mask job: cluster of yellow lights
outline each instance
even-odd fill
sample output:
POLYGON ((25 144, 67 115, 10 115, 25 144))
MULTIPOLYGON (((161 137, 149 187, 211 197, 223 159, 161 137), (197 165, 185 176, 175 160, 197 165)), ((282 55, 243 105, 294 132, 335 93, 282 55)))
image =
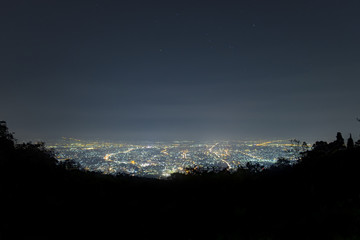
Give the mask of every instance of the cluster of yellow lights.
POLYGON ((181 154, 182 158, 185 159, 187 158, 187 153, 190 151, 186 150, 183 150, 181 154))
POLYGON ((111 154, 106 154, 103 159, 106 161, 109 161, 109 156, 110 158, 111 154))
POLYGON ((165 149, 160 152, 164 154, 166 155, 169 155, 169 152, 168 154, 166 147, 165 149))

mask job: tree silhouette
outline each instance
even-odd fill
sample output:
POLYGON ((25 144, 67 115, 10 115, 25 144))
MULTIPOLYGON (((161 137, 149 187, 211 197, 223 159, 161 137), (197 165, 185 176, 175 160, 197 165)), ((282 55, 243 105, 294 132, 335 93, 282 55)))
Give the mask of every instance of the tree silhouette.
POLYGON ((344 149, 346 148, 344 138, 342 136, 341 132, 337 132, 336 139, 335 141, 330 143, 329 145, 329 149, 333 151, 344 149))
POLYGON ((79 170, 81 167, 79 163, 72 159, 67 159, 59 162, 59 166, 67 170, 79 170))
POLYGON ((247 162, 246 164, 246 168, 252 173, 259 173, 263 171, 264 170, 264 166, 263 166, 258 163, 247 162))
POLYGON ((313 144, 312 149, 313 147, 313 151, 317 152, 324 151, 324 152, 328 150, 329 147, 327 142, 323 141, 317 141, 313 144))
POLYGON ((302 146, 300 140, 295 139, 291 139, 293 140, 290 140, 291 148, 288 150, 287 151, 293 155, 292 159, 295 160, 299 160, 301 156, 301 154, 304 150, 304 144, 307 145, 305 144, 307 143, 303 142, 302 146))
POLYGON ((0 121, 0 152, 8 151, 9 150, 14 149, 15 145, 15 140, 12 133, 9 132, 6 121, 0 121))
POLYGON ((284 167, 289 166, 291 162, 289 162, 291 161, 285 158, 279 158, 275 164, 275 167, 280 167, 280 168, 284 167))
POLYGON ((339 132, 337 132, 336 139, 336 143, 338 143, 340 145, 344 145, 344 138, 343 138, 341 133, 339 132))
POLYGON ((353 148, 354 146, 354 142, 352 138, 352 137, 351 133, 350 136, 347 141, 347 148, 353 148))

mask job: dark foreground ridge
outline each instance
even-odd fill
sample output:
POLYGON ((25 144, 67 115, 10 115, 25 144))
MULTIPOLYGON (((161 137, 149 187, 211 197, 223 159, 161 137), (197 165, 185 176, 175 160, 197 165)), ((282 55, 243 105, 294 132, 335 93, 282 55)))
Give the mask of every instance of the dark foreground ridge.
POLYGON ((360 233, 360 148, 352 142, 346 146, 340 134, 334 143, 317 142, 312 151, 304 153, 297 163, 292 165, 283 159, 270 169, 264 169, 258 165, 251 165, 234 173, 226 171, 207 171, 203 169, 193 169, 186 175, 175 174, 168 180, 161 180, 109 175, 81 170, 75 163, 68 161, 59 163, 50 151, 46 150, 43 144, 16 144, 12 134, 8 132, 5 121, 0 123, 0 182, 1 192, 0 239, 106 239, 110 238, 115 239, 360 239, 360 233))

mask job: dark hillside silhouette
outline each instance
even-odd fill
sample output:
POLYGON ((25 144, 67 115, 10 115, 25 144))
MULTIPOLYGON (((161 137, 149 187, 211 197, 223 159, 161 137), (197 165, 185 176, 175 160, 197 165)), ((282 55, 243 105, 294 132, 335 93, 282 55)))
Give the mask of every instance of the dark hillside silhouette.
POLYGON ((303 154, 296 164, 289 164, 289 160, 281 159, 273 167, 266 169, 259 164, 248 164, 246 168, 240 168, 235 172, 216 169, 189 168, 187 174, 174 174, 167 180, 139 178, 123 175, 116 176, 84 171, 73 161, 58 162, 44 144, 18 144, 8 129, 5 122, 1 122, 0 137, 0 164, 1 198, 0 235, 2 239, 105 239, 111 237, 115 239, 358 239, 360 235, 360 173, 360 147, 346 147, 340 133, 334 143, 316 142, 312 149, 303 154))

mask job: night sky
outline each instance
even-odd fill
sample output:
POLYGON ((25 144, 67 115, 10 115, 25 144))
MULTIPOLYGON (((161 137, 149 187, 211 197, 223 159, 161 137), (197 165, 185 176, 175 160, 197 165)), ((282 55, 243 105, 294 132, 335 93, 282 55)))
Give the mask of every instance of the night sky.
POLYGON ((0 13, 0 79, 1 83, 0 104, 0 120, 5 120, 18 139, 55 139, 61 137, 93 138, 117 140, 226 139, 284 139, 295 138, 306 141, 335 139, 336 131, 341 131, 346 139, 351 132, 356 140, 360 135, 360 123, 355 120, 360 116, 360 0, 330 0, 272 1, 266 0, 210 1, 161 1, 141 0, 97 1, 93 0, 75 1, 50 1, 6 0, 1 2, 0 13))

